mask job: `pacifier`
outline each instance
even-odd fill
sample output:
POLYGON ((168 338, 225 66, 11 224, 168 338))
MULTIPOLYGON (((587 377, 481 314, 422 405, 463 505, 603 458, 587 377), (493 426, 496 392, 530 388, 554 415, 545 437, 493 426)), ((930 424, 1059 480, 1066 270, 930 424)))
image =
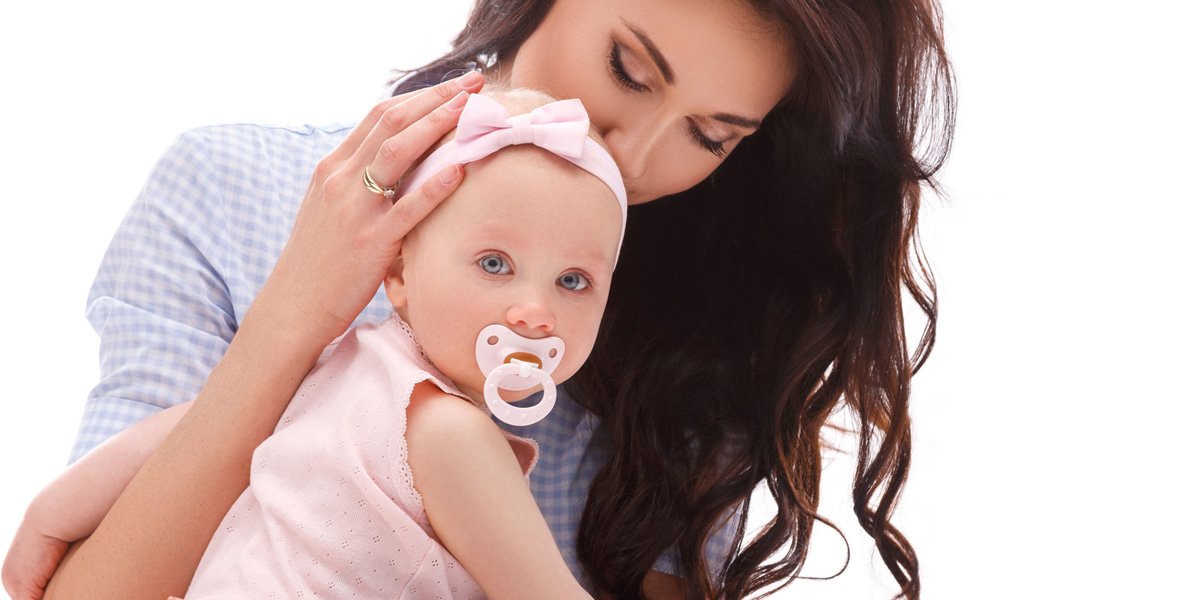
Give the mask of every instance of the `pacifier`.
POLYGON ((498 323, 484 327, 477 338, 475 349, 477 364, 486 377, 483 388, 484 397, 489 409, 495 417, 505 423, 516 426, 525 426, 538 422, 550 412, 556 402, 556 386, 550 375, 561 361, 565 348, 563 340, 557 337, 549 337, 538 339, 527 338, 498 323), (539 403, 530 407, 520 407, 511 405, 500 397, 499 389, 518 391, 534 388, 540 384, 543 389, 543 396, 539 403))

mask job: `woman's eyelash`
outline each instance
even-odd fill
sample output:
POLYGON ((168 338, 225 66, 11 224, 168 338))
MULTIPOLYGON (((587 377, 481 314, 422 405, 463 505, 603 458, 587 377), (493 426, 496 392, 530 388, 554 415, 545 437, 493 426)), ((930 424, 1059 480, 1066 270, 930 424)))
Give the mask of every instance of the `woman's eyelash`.
MULTIPOLYGON (((649 87, 634 80, 625 68, 622 61, 622 48, 614 41, 609 51, 609 67, 612 74, 619 84, 633 91, 641 93, 649 91, 649 87)), ((722 159, 726 154, 723 142, 713 140, 704 135, 693 123, 688 125, 689 134, 695 142, 702 148, 722 159)))
POLYGON ((693 124, 689 124, 689 132, 694 141, 706 150, 718 157, 724 157, 726 153, 723 142, 710 139, 706 136, 693 124))
POLYGON ((640 92, 648 91, 649 87, 636 81, 628 74, 621 60, 621 51, 619 46, 614 42, 611 47, 609 55, 609 67, 615 79, 623 86, 633 91, 640 92))

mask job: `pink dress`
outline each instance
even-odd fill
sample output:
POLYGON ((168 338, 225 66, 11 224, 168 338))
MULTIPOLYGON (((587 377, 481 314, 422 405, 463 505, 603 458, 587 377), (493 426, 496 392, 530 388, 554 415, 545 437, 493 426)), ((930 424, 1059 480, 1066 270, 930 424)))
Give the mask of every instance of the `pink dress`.
MULTIPOLYGON (((427 379, 449 394, 462 395, 423 355, 409 328, 397 315, 380 325, 355 328, 330 346, 306 378, 272 435, 254 452, 249 486, 228 512, 202 558, 186 597, 190 600, 206 598, 483 598, 482 589, 438 540, 426 516, 407 461, 406 410, 414 385, 427 379)), ((537 459, 537 443, 505 433, 527 478, 537 459)))

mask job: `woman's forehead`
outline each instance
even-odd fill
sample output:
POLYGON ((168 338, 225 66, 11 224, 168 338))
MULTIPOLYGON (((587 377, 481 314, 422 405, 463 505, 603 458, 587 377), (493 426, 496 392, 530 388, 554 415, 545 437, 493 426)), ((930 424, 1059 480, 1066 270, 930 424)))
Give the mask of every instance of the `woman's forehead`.
MULTIPOLYGON (((759 121, 778 102, 794 80, 796 69, 790 43, 779 26, 765 20, 748 2, 724 0, 615 0, 609 25, 622 41, 648 59, 655 70, 682 93, 691 94, 704 113, 729 113, 759 121)), ((582 0, 559 0, 576 3, 582 0)))

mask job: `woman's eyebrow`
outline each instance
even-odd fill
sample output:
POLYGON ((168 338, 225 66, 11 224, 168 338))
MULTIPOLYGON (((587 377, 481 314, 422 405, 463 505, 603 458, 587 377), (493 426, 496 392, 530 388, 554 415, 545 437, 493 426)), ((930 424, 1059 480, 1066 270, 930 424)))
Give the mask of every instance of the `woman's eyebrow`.
POLYGON ((623 19, 621 20, 624 24, 642 44, 644 49, 660 71, 666 83, 673 85, 675 81, 674 73, 671 67, 661 52, 643 31, 633 26, 623 19))
POLYGON ((737 126, 749 129, 758 129, 761 125, 762 121, 727 113, 719 113, 712 115, 713 119, 737 126))

